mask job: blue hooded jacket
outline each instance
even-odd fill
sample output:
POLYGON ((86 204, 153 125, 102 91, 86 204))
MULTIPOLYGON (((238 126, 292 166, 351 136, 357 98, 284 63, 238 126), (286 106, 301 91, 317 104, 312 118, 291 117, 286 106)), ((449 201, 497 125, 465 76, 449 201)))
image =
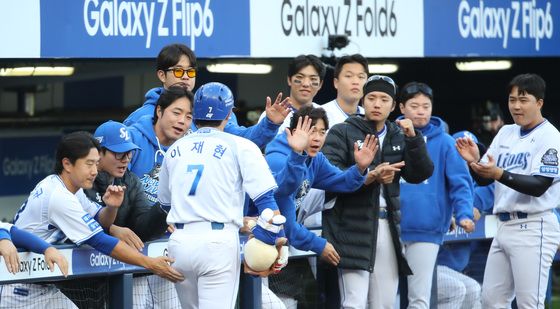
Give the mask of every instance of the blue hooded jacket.
POLYGON ((162 161, 168 146, 160 145, 156 137, 152 122, 154 117, 151 115, 146 115, 139 118, 128 130, 134 144, 138 145, 141 150, 134 153, 129 165, 129 170, 138 176, 142 184, 145 193, 153 206, 157 201, 157 194, 159 182, 159 172, 162 161))
POLYGON ((428 242, 440 245, 443 243, 443 236, 449 229, 452 214, 454 213, 457 221, 473 218, 473 185, 466 162, 462 159, 455 147, 455 140, 444 131, 444 123, 439 117, 431 117, 430 122, 423 128, 418 128, 426 139, 427 149, 430 157, 434 163, 434 170, 432 176, 421 184, 410 184, 401 179, 401 190, 400 194, 402 218, 401 223, 401 237, 404 242, 428 242))
MULTIPOLYGON (((441 265, 446 266, 456 271, 461 272, 466 268, 470 260, 471 253, 475 244, 469 241, 470 242, 457 242, 443 245, 440 249, 437 258, 437 265, 441 265)), ((473 206, 478 209, 482 213, 491 214, 492 212, 494 201, 494 183, 487 186, 479 186, 475 184, 474 191, 474 202, 473 206)))
POLYGON ((355 165, 345 171, 342 171, 330 163, 324 155, 319 151, 315 157, 310 157, 305 154, 301 155, 293 152, 287 141, 285 132, 276 137, 266 148, 266 159, 271 169, 279 188, 275 193, 275 199, 282 215, 286 216, 285 231, 290 244, 300 250, 310 250, 321 256, 327 241, 323 238, 319 237, 297 222, 297 211, 309 189, 314 188, 336 192, 354 192, 363 185, 365 178, 355 165))
MULTIPOLYGON (((280 125, 275 124, 265 117, 264 119, 257 124, 248 128, 238 125, 236 116, 232 112, 224 130, 224 131, 231 134, 246 138, 252 141, 260 148, 262 148, 276 136, 278 129, 280 125)), ((160 96, 163 91, 163 87, 158 87, 150 90, 146 93, 145 98, 146 100, 143 105, 130 114, 123 122, 127 126, 131 126, 138 121, 144 116, 148 115, 153 117, 157 102, 160 96)), ((193 122, 191 126, 191 131, 196 131, 197 129, 193 122)))

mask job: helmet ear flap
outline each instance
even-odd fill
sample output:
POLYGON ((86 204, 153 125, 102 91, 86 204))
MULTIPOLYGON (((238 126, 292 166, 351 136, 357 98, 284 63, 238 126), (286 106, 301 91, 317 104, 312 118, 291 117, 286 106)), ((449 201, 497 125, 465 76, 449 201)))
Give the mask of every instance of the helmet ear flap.
POLYGON ((193 119, 198 120, 225 120, 234 106, 234 99, 232 91, 224 84, 216 82, 212 82, 203 85, 196 91, 195 95, 193 113, 193 119))

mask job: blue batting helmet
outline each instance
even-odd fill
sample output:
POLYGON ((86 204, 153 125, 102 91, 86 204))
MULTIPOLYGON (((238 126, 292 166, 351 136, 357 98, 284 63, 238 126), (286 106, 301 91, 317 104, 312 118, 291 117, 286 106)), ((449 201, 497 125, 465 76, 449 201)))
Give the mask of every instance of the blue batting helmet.
POLYGON ((194 96, 194 102, 193 119, 198 120, 224 120, 228 115, 234 106, 234 99, 232 91, 224 84, 216 82, 212 82, 203 85, 197 90, 194 96))

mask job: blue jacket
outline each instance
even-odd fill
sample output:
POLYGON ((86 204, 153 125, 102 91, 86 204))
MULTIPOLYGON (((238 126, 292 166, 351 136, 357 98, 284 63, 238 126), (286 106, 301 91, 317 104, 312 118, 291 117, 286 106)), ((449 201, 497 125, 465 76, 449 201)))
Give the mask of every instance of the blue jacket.
POLYGON ((361 174, 359 170, 355 165, 345 171, 342 171, 330 163, 320 151, 315 157, 309 157, 305 154, 300 155, 292 151, 287 141, 285 132, 276 137, 266 148, 266 159, 272 171, 279 188, 275 193, 275 198, 281 213, 287 218, 284 226, 290 245, 300 250, 310 250, 320 255, 323 251, 327 241, 323 238, 319 237, 297 222, 297 211, 309 189, 314 188, 336 192, 353 192, 360 188, 365 180, 365 176, 361 174))
MULTIPOLYGON (((267 118, 264 119, 257 124, 248 128, 238 125, 236 116, 232 112, 229 120, 224 129, 225 132, 235 135, 243 137, 252 141, 260 148, 262 148, 276 136, 279 126, 279 125, 273 123, 267 118)), ((128 126, 131 126, 138 121, 144 116, 149 115, 153 117, 157 102, 160 96, 163 91, 162 87, 150 89, 145 96, 146 100, 143 105, 128 116, 123 123, 128 126)), ((192 131, 196 131, 196 127, 193 122, 191 126, 192 131)))
POLYGON ((432 117, 428 125, 419 129, 426 139, 428 153, 434 164, 434 170, 432 176, 422 183, 418 184, 410 184, 402 180, 400 196, 401 200, 401 237, 404 242, 428 242, 442 245, 444 234, 448 231, 452 214, 455 214, 457 222, 467 218, 473 219, 473 183, 466 162, 461 158, 455 147, 455 140, 443 130, 444 123, 440 118, 432 117))
POLYGON ((129 129, 129 133, 133 143, 140 147, 141 150, 135 152, 129 164, 129 170, 138 176, 145 192, 152 205, 157 201, 157 194, 159 182, 159 172, 162 161, 168 146, 160 145, 156 137, 152 122, 154 116, 146 115, 139 118, 129 129))
MULTIPOLYGON (((472 250, 473 250, 471 241, 467 242, 460 242, 445 244, 440 248, 437 259, 437 265, 441 265, 446 266, 456 271, 461 272, 465 269, 469 262, 472 250)), ((474 202, 473 206, 478 209, 482 213, 487 213, 491 214, 494 202, 494 183, 487 186, 479 186, 475 184, 474 191, 474 202)))

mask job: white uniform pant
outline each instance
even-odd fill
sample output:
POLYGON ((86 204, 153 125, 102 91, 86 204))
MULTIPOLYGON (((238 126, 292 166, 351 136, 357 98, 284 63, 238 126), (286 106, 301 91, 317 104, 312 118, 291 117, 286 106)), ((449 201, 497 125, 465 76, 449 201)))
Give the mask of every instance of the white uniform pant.
POLYGON ((437 283, 438 309, 481 309, 481 288, 479 283, 475 280, 446 266, 438 265, 437 268, 437 283))
POLYGON ((489 252, 485 271, 482 292, 483 308, 509 308, 512 300, 516 297, 518 309, 533 308, 544 308, 544 303, 550 267, 556 251, 560 242, 560 229, 557 217, 553 212, 549 211, 538 215, 534 215, 524 219, 516 219, 498 223, 498 229, 489 252))
POLYGON ((365 270, 345 269, 339 269, 339 286, 341 297, 341 308, 393 308, 398 288, 398 269, 396 257, 388 222, 386 219, 379 219, 376 252, 374 269, 372 273, 365 270))
POLYGON ((236 302, 239 285, 240 269, 240 249, 238 227, 233 224, 226 224, 222 230, 212 229, 211 222, 186 223, 183 229, 178 229, 170 236, 168 244, 169 256, 175 260, 172 266, 184 275, 185 280, 175 284, 180 303, 183 309, 199 308, 204 309, 225 308, 234 308, 236 302))
POLYGON ((13 309, 18 308, 33 309, 62 308, 77 309, 78 307, 69 299, 53 284, 34 284, 19 283, 13 284, 0 285, 0 308, 8 308, 13 309))
POLYGON ((413 275, 407 276, 408 285, 408 293, 409 309, 428 309, 430 305, 431 292, 432 286, 433 274, 439 248, 439 245, 433 243, 421 242, 411 242, 409 243, 405 243, 405 256, 412 271, 413 275))

